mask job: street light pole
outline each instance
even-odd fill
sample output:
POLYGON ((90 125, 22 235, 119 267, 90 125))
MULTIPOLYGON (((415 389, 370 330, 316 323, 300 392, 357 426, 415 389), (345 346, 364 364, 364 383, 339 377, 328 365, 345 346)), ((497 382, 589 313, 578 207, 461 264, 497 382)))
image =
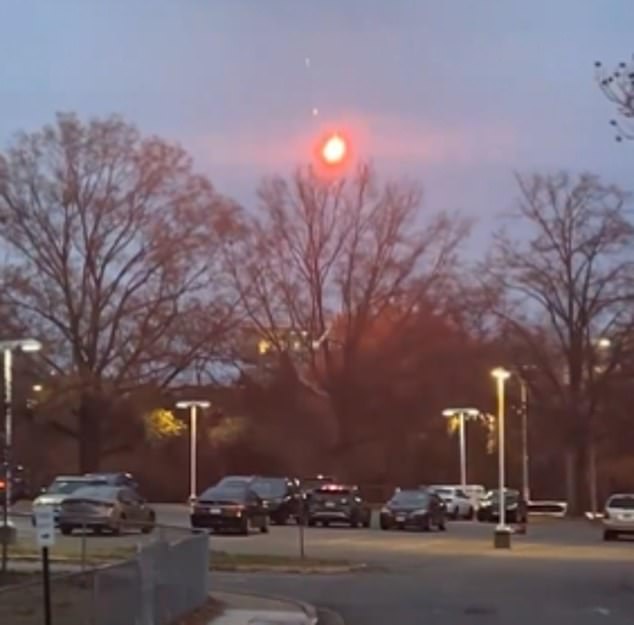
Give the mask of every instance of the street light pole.
POLYGON ((464 411, 461 411, 459 418, 460 419, 459 424, 460 468, 460 482, 461 486, 465 487, 467 482, 466 449, 465 415, 464 411))
POLYGON ((522 489, 523 499, 527 504, 530 500, 530 486, 529 463, 528 427, 528 390, 526 382, 521 376, 519 379, 520 384, 521 402, 521 418, 522 440, 522 489))
POLYGON ((480 415, 480 411, 474 408, 449 408, 442 411, 444 417, 452 419, 457 418, 458 422, 460 471, 460 480, 461 486, 467 485, 467 461, 466 438, 466 423, 469 418, 476 418, 480 415))
POLYGON ((498 412, 498 460, 499 494, 498 502, 499 504, 499 523, 495 532, 495 546, 502 548, 510 548, 510 534, 509 529, 506 525, 505 477, 505 384, 510 376, 510 372, 500 367, 492 370, 492 375, 496 379, 498 412))
POLYGON ((210 402, 202 400, 190 400, 177 402, 176 407, 183 409, 189 409, 190 419, 190 467, 189 488, 190 492, 188 501, 192 502, 196 499, 197 493, 197 430, 198 408, 204 409, 210 407, 210 402))
POLYGON ((3 523, 6 527, 6 518, 11 504, 12 490, 11 454, 12 448, 12 366, 13 354, 11 348, 4 348, 3 353, 4 393, 4 407, 5 413, 4 436, 4 483, 4 510, 3 523))

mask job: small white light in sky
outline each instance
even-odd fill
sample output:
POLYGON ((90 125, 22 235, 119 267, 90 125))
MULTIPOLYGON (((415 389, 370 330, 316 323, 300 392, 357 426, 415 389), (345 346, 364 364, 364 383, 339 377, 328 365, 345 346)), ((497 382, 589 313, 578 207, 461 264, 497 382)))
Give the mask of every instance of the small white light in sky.
POLYGON ((311 64, 311 60, 310 57, 305 57, 305 66, 308 68, 310 68, 311 64))
POLYGON ((318 108, 314 107, 312 110, 312 115, 316 117, 317 116, 319 115, 319 111, 318 108))

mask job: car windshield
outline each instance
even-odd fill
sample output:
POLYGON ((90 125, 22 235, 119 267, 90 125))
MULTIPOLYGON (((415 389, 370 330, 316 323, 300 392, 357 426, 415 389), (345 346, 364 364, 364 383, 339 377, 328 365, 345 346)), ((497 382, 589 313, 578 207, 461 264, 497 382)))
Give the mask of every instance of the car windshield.
POLYGON ((277 497, 281 497, 287 492, 287 483, 285 479, 281 478, 258 478, 252 482, 251 487, 254 492, 261 498, 277 497))
POLYGON ((89 486, 94 486, 105 485, 105 482, 98 480, 62 480, 56 480, 46 489, 45 494, 64 495, 73 493, 79 489, 89 486))
POLYGON ((444 487, 440 487, 432 489, 438 494, 441 495, 452 495, 454 494, 454 490, 452 488, 444 487))
POLYGON ((610 498, 607 504, 607 507, 612 508, 617 508, 621 509, 634 510, 634 495, 630 496, 618 496, 610 498))
POLYGON ((116 501, 120 490, 119 488, 105 485, 101 486, 96 485, 84 486, 76 489, 72 494, 73 499, 79 498, 92 499, 104 501, 116 501))
POLYGON ((228 485, 216 486, 209 488, 202 493, 198 499, 201 501, 245 501, 248 490, 247 484, 243 482, 228 485))
POLYGON ((244 476, 228 476, 221 479, 216 485, 216 487, 226 489, 239 489, 243 488, 252 481, 252 478, 244 476))
POLYGON ((419 505, 423 506, 428 504, 430 498, 427 493, 418 491, 400 491, 393 496, 390 503, 397 505, 419 505))

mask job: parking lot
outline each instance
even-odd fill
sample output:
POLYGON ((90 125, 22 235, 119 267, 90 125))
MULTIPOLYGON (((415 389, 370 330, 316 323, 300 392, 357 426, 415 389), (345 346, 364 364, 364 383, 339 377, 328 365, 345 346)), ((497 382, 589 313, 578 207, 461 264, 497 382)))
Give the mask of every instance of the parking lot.
MULTIPOLYGON (((339 559, 385 566, 414 563, 428 557, 439 556, 472 557, 476 556, 499 557, 552 558, 569 560, 580 559, 619 560, 634 558, 634 541, 623 540, 615 543, 606 543, 602 540, 600 528, 582 520, 538 519, 530 520, 527 535, 514 535, 511 553, 492 549, 493 525, 469 521, 449 522, 447 532, 381 531, 375 513, 370 529, 351 529, 346 527, 304 528, 305 554, 310 557, 339 559)), ((271 526, 268 535, 253 531, 249 537, 214 533, 209 542, 212 549, 229 553, 299 556, 300 530, 295 524, 284 526, 271 526)), ((188 507, 180 504, 159 504, 155 506, 159 526, 155 532, 189 532, 188 507)), ((131 531, 120 536, 88 536, 88 550, 131 547, 155 539, 131 531)), ((35 544, 35 535, 26 507, 20 506, 20 515, 13 517, 22 544, 35 544)), ((58 536, 57 544, 60 549, 78 547, 80 539, 78 534, 71 537, 58 536)))

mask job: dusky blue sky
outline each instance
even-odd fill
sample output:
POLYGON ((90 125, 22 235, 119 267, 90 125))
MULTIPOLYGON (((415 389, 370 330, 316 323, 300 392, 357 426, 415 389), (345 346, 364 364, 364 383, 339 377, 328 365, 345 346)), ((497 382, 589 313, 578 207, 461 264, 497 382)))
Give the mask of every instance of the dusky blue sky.
MULTIPOLYGON (((633 188, 634 145, 616 144, 608 122, 613 112, 593 82, 593 62, 599 58, 612 65, 634 53, 634 0, 0 0, 0 145, 5 146, 17 129, 34 129, 52 120, 56 110, 73 110, 86 117, 118 112, 144 130, 179 142, 193 153, 199 168, 209 174, 219 190, 247 204, 253 201, 255 188, 262 175, 287 172, 309 158, 311 142, 324 128, 344 128, 354 140, 356 153, 373 161, 382 175, 411 177, 424 183, 429 209, 458 209, 480 220, 481 235, 492 229, 495 216, 511 206, 514 195, 513 172, 552 169, 593 170, 610 180, 633 188), (311 116, 312 107, 319 107, 319 117, 311 116)), ((485 239, 478 235, 476 247, 484 247, 485 239)))

